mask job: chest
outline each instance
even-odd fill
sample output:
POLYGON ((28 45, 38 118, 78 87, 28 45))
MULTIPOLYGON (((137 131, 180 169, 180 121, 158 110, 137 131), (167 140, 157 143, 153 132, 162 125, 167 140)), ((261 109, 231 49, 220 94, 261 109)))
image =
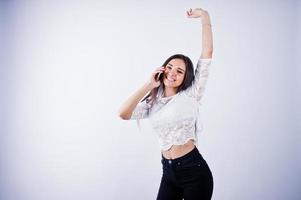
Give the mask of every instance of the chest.
POLYGON ((153 108, 151 111, 150 115, 150 119, 153 125, 166 124, 170 124, 181 123, 181 121, 184 121, 188 119, 195 119, 198 113, 198 106, 195 100, 189 97, 185 96, 177 96, 177 97, 166 102, 159 102, 153 106, 153 108))

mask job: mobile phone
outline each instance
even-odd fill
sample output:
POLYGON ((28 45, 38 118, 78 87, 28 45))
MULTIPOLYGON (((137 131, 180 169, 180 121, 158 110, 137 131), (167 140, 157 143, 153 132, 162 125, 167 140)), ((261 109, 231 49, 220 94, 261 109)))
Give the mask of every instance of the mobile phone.
POLYGON ((160 72, 157 74, 156 81, 159 81, 163 74, 163 72, 160 72))
MULTIPOLYGON (((157 75, 156 77, 156 81, 159 81, 163 75, 164 74, 161 70, 157 75)), ((165 67, 164 66, 164 68, 165 68, 165 67)))

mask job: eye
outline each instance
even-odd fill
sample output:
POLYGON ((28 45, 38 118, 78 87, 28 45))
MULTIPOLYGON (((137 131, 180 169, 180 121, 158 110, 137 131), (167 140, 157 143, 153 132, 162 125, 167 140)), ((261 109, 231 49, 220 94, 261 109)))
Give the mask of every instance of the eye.
POLYGON ((183 74, 183 72, 182 71, 178 71, 178 73, 183 74))
POLYGON ((171 69, 170 65, 169 67, 168 65, 167 68, 171 69))

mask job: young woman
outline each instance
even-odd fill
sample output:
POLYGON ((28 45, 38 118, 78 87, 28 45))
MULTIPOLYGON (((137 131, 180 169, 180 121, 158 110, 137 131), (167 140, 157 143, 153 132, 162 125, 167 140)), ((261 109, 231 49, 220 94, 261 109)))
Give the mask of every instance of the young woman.
POLYGON ((164 63, 162 67, 155 69, 150 78, 144 85, 125 101, 119 111, 119 115, 123 120, 149 118, 154 129, 157 132, 162 151, 162 156, 161 160, 163 171, 161 182, 157 197, 157 200, 179 200, 184 198, 186 200, 207 200, 211 199, 213 188, 213 179, 211 171, 205 160, 198 150, 197 145, 197 132, 199 128, 198 118, 199 108, 208 77, 208 72, 211 61, 213 50, 212 32, 210 18, 208 12, 200 8, 187 10, 187 18, 200 18, 202 25, 202 52, 199 59, 194 73, 193 65, 191 61, 188 57, 181 54, 176 54, 168 58, 164 63))

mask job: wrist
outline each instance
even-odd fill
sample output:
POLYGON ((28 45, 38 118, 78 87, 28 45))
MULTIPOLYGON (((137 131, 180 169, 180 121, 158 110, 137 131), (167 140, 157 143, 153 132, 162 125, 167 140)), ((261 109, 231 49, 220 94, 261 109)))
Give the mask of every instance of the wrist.
POLYGON ((153 89, 153 87, 151 81, 146 83, 145 83, 144 87, 149 91, 153 89))
POLYGON ((211 24, 210 18, 209 15, 206 15, 201 18, 202 24, 211 24))
POLYGON ((208 23, 209 24, 202 24, 202 28, 208 27, 212 27, 212 25, 208 23))

